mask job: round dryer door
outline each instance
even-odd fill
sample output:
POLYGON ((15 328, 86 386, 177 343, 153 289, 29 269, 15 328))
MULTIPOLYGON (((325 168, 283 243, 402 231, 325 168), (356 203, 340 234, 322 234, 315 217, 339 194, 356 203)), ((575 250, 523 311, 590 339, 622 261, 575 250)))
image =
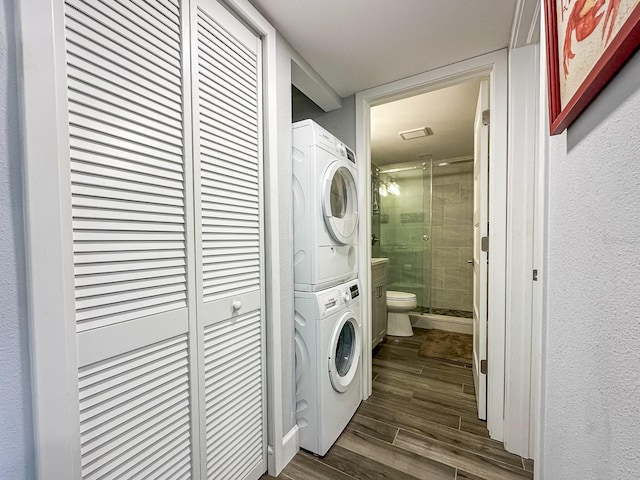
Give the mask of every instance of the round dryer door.
POLYGON ((340 162, 336 161, 327 170, 323 183, 323 209, 325 224, 332 238, 339 244, 345 244, 352 240, 358 221, 358 204, 356 184, 352 172, 340 162))
POLYGON ((353 382, 358 368, 361 346, 361 331, 355 319, 351 313, 347 312, 341 318, 334 328, 330 345, 329 356, 329 375, 333 388, 339 392, 345 392, 353 382))

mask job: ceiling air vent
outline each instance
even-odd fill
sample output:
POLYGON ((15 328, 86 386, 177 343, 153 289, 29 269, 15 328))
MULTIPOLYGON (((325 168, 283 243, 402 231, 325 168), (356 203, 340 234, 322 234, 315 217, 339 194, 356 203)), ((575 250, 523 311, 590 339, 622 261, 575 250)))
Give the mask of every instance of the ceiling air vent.
POLYGON ((398 134, 405 140, 409 140, 417 138, 430 136, 433 135, 433 130, 428 127, 422 127, 420 128, 414 129, 401 132, 398 134))

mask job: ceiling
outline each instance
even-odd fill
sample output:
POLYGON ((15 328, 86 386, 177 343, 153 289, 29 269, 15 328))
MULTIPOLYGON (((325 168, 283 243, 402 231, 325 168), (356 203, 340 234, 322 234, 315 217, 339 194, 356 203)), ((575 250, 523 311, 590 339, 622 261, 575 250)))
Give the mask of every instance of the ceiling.
POLYGON ((373 107, 371 111, 371 154, 372 162, 379 167, 391 164, 433 159, 435 165, 440 161, 472 157, 474 145, 473 129, 480 79, 474 79, 453 86, 373 107), (399 133, 427 126, 432 129, 434 135, 407 140, 403 140, 399 133))
POLYGON ((269 0, 250 0, 263 15, 267 17, 292 46, 342 98, 363 90, 506 47, 509 42, 516 0, 269 0))
MULTIPOLYGON (((277 29, 316 72, 342 97, 393 81, 506 47, 509 43, 517 0, 249 0, 277 29)), ((473 80, 465 83, 372 108, 372 161, 380 167, 391 164, 421 160, 420 155, 430 155, 434 162, 434 174, 453 173, 471 168, 473 164, 461 163, 437 167, 439 161, 473 156, 473 127, 479 80, 473 80), (433 136, 404 141, 397 133, 424 126, 433 128, 433 136)))

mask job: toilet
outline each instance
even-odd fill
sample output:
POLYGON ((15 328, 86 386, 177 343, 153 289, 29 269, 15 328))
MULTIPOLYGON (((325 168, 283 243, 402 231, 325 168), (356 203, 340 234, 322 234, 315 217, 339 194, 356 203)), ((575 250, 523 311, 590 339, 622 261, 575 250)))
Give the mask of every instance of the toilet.
POLYGON ((408 312, 417 307, 417 302, 416 295, 411 293, 396 291, 386 291, 386 302, 388 314, 387 331, 387 335, 396 336, 412 336, 413 332, 408 312))

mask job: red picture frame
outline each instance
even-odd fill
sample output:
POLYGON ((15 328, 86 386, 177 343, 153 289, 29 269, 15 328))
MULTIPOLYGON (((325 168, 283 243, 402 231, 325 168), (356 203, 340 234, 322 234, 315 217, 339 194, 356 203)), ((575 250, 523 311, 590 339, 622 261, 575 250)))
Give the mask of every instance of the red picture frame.
POLYGON ((590 4, 596 6, 585 16, 586 0, 545 0, 546 36, 547 43, 546 47, 548 79, 550 134, 555 135, 564 131, 582 112, 637 49, 640 44, 640 3, 635 5, 615 34, 609 39, 604 49, 592 58, 593 63, 584 79, 568 99, 561 97, 561 74, 567 76, 567 66, 574 58, 567 54, 567 43, 563 41, 563 61, 560 60, 559 29, 565 27, 565 32, 569 32, 569 46, 568 51, 572 54, 571 42, 579 42, 575 25, 572 20, 576 18, 581 21, 591 12, 590 18, 586 18, 587 27, 579 30, 583 37, 587 30, 587 35, 594 32, 594 26, 599 27, 604 40, 605 36, 606 23, 610 16, 609 2, 618 3, 622 0, 601 0, 590 4), (557 15, 559 2, 561 2, 563 19, 565 14, 569 17, 565 25, 559 25, 557 15))

